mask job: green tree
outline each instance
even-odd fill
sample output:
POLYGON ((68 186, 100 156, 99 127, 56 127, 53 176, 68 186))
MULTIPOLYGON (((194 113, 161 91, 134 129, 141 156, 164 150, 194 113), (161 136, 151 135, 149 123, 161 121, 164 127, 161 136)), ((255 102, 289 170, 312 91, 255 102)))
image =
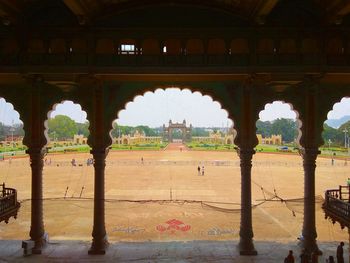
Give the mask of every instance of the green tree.
POLYGON ((140 131, 143 131, 144 132, 146 136, 157 136, 157 134, 155 130, 147 126, 141 125, 137 126, 135 128, 140 131))
POLYGON ((49 130, 48 132, 50 139, 54 139, 55 138, 59 140, 64 140, 73 138, 73 137, 78 131, 76 123, 72 119, 67 116, 63 115, 58 115, 53 118, 48 120, 48 126, 49 130))
POLYGON ((324 141, 324 144, 327 145, 329 140, 331 141, 333 146, 339 146, 343 144, 344 136, 343 132, 341 131, 345 128, 341 129, 335 129, 324 123, 323 128, 322 136, 324 141))
POLYGON ((0 124, 0 140, 4 140, 7 134, 6 133, 6 127, 1 121, 0 124))
POLYGON ((114 137, 118 137, 120 134, 120 136, 123 135, 133 134, 135 130, 135 128, 130 126, 126 126, 118 125, 114 124, 113 127, 114 127, 111 132, 112 136, 114 137))
POLYGON ((82 135, 85 137, 88 137, 89 135, 89 123, 88 121, 84 123, 76 123, 77 129, 77 134, 82 135))
POLYGON ((257 129, 256 133, 259 134, 260 134, 264 137, 270 137, 272 135, 272 131, 271 130, 272 126, 271 122, 267 121, 263 122, 263 121, 258 120, 256 124, 257 129))
POLYGON ((205 137, 209 136, 209 132, 206 128, 194 127, 192 129, 191 135, 195 137, 205 137))
POLYGON ((19 123, 18 124, 14 124, 13 126, 14 130, 14 135, 19 136, 24 136, 23 124, 19 123))
POLYGON ((272 122, 271 132, 276 135, 281 134, 282 136, 282 140, 288 143, 293 142, 296 138, 298 134, 297 123, 292 119, 280 118, 282 119, 277 119, 272 122))

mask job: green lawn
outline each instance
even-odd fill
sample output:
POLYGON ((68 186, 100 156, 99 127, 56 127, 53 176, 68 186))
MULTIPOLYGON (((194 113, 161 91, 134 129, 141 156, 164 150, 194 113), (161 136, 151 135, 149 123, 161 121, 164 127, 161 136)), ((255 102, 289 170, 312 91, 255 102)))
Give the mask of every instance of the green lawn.
POLYGON ((28 148, 25 146, 21 146, 23 147, 0 147, 0 153, 9 152, 25 151, 28 148))
POLYGON ((167 145, 166 143, 159 144, 155 143, 151 143, 147 144, 143 144, 127 145, 112 144, 111 149, 114 150, 160 150, 164 149, 167 145))
MULTIPOLYGON (((234 151, 235 145, 229 144, 216 144, 200 143, 194 142, 192 143, 187 143, 186 145, 189 149, 193 150, 206 151, 234 151)), ((112 150, 122 150, 126 151, 139 150, 160 150, 164 149, 167 145, 167 143, 160 144, 152 143, 147 144, 123 145, 113 144, 111 147, 112 150)), ((350 151, 343 147, 320 147, 321 154, 320 155, 325 157, 329 157, 333 156, 343 158, 350 157, 350 151)), ((281 146, 273 145, 256 145, 256 152, 269 153, 298 153, 298 149, 294 146, 288 145, 288 150, 280 150, 281 146)), ((50 153, 79 152, 88 152, 92 149, 87 145, 73 145, 71 146, 62 146, 49 148, 48 151, 50 153)), ((0 155, 10 156, 19 155, 24 155, 27 147, 23 146, 24 147, 0 147, 0 155)))
POLYGON ((266 152, 283 153, 298 153, 298 151, 297 147, 286 145, 289 148, 287 149, 281 149, 282 146, 276 145, 268 145, 260 144, 256 146, 256 152, 266 152))
POLYGON ((348 149, 347 149, 343 147, 320 147, 321 155, 322 156, 327 156, 344 157, 349 157, 350 155, 348 149))
POLYGON ((199 143, 195 142, 197 143, 187 143, 186 146, 190 149, 194 150, 211 151, 233 151, 235 146, 231 144, 213 144, 203 143, 199 143))
POLYGON ((51 153, 61 153, 68 152, 66 153, 73 152, 89 152, 91 148, 87 145, 74 145, 70 146, 61 146, 48 148, 48 152, 51 153))

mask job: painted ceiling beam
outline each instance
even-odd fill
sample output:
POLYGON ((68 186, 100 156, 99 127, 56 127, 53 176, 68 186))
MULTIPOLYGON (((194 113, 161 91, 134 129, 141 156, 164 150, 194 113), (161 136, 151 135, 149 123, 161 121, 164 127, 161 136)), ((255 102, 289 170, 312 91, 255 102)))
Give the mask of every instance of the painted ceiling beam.
POLYGON ((0 15, 2 22, 4 25, 8 25, 14 23, 16 23, 18 18, 22 11, 22 10, 21 6, 17 0, 0 0, 0 15))
POLYGON ((260 24, 264 24, 266 18, 272 10, 275 7, 279 0, 258 0, 255 8, 252 13, 252 16, 256 23, 260 24))
POLYGON ((328 6, 326 7, 327 17, 327 21, 332 24, 341 24, 344 16, 345 16, 350 13, 350 1, 348 0, 337 0, 333 1, 329 1, 328 3, 328 6))
POLYGON ((98 1, 92 0, 63 0, 64 4, 70 9, 77 18, 80 25, 84 25, 91 19, 94 14, 99 8, 99 6, 98 1))

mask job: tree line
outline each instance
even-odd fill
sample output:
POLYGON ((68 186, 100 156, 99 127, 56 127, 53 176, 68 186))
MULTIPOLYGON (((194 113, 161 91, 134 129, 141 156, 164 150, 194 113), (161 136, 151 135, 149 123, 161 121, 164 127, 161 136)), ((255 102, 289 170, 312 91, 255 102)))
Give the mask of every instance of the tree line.
MULTIPOLYGON (((89 135, 89 122, 81 123, 77 123, 69 117, 64 115, 58 115, 53 118, 48 120, 48 135, 51 140, 63 140, 72 139, 75 134, 80 134, 86 137, 89 135)), ((276 135, 281 134, 284 142, 291 143, 295 141, 298 135, 298 125, 296 121, 292 119, 281 118, 273 121, 262 121, 258 120, 256 124, 257 129, 256 133, 260 134, 264 137, 269 137, 274 134, 276 135)), ((342 125, 337 129, 331 127, 325 123, 323 127, 324 129, 322 134, 325 145, 331 144, 331 146, 344 146, 344 130, 347 130, 350 138, 350 120, 342 125)), ((114 138, 122 135, 133 134, 137 131, 142 132, 147 136, 162 136, 163 132, 162 127, 152 128, 146 125, 132 126, 114 125, 111 134, 114 138)), ((13 132, 13 136, 24 136, 23 124, 6 125, 0 122, 0 140, 5 140, 6 136, 11 136, 13 132)), ((220 130, 220 128, 193 127, 192 132, 192 136, 199 136, 204 137, 209 136, 209 130, 220 130)))
POLYGON ((350 121, 348 121, 343 124, 337 129, 331 127, 325 123, 323 126, 323 130, 322 137, 323 135, 324 144, 328 146, 345 146, 345 135, 347 139, 347 143, 349 146, 350 141, 349 137, 350 133, 350 121), (346 130, 346 136, 345 134, 344 130, 345 132, 346 130))
POLYGON ((273 135, 282 135, 282 140, 287 143, 291 143, 294 142, 298 135, 298 129, 297 122, 292 119, 281 118, 271 121, 262 121, 258 120, 256 124, 257 129, 256 134, 260 134, 264 137, 270 137, 273 135))
MULTIPOLYGON (((295 141, 298 135, 298 126, 297 121, 290 119, 280 118, 282 119, 277 119, 273 121, 265 121, 265 122, 258 120, 257 123, 257 133, 262 135, 264 137, 269 137, 274 134, 277 135, 279 134, 282 135, 282 140, 287 143, 291 143, 295 141)), ((331 127, 324 122, 322 136, 325 145, 329 146, 329 144, 332 146, 340 146, 338 147, 344 146, 344 138, 345 140, 344 130, 347 130, 350 135, 350 121, 348 121, 341 125, 338 129, 331 127)))
POLYGON ((73 120, 69 117, 64 115, 57 115, 53 118, 48 120, 48 133, 50 140, 55 141, 55 140, 59 140, 59 141, 72 139, 74 135, 79 134, 77 135, 82 135, 86 138, 89 134, 89 122, 82 123, 78 123, 73 120))

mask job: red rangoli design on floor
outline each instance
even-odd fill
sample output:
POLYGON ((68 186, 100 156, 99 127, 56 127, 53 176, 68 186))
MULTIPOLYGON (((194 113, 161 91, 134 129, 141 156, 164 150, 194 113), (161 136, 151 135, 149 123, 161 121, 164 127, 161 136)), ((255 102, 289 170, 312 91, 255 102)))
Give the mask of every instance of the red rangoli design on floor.
POLYGON ((188 225, 187 225, 181 221, 176 219, 173 219, 168 221, 164 223, 166 224, 161 224, 155 227, 160 232, 162 232, 171 231, 169 232, 173 234, 177 231, 186 232, 190 230, 192 226, 188 225))

